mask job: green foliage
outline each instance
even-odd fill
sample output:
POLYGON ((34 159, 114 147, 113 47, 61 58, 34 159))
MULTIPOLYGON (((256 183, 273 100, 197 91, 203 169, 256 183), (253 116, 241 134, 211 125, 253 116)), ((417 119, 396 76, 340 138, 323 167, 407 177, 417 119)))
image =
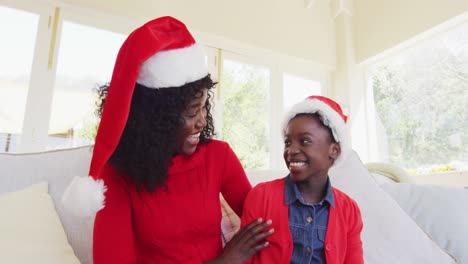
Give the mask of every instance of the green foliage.
POLYGON ((228 141, 239 158, 244 168, 264 168, 268 167, 269 150, 268 147, 268 123, 269 75, 267 71, 247 65, 225 61, 221 81, 221 85, 223 100, 223 126, 222 131, 223 139, 228 141))
POLYGON ((88 120, 84 122, 81 128, 76 130, 75 132, 76 134, 76 138, 80 139, 91 140, 89 141, 94 141, 97 133, 98 126, 98 122, 94 120, 93 121, 89 120, 88 120))
POLYGON ((371 75, 377 112, 385 127, 389 142, 391 162, 410 168, 435 164, 446 164, 453 160, 468 160, 468 47, 468 33, 455 35, 447 35, 443 42, 434 41, 411 50, 373 69, 371 75))

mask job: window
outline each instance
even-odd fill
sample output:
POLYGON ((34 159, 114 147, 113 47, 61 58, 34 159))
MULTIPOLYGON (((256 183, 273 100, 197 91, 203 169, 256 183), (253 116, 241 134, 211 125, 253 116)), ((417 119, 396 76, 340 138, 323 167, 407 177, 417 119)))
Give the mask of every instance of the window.
POLYGON ((97 94, 95 88, 110 81, 115 60, 119 49, 126 37, 125 35, 115 33, 66 21, 63 21, 61 40, 52 108, 49 130, 48 149, 53 149, 78 146, 93 143, 97 128, 98 121, 95 115, 97 94))
POLYGON ((457 28, 436 37, 425 41, 369 69, 370 82, 373 90, 376 112, 383 125, 385 133, 378 135, 380 140, 388 141, 389 160, 406 168, 417 174, 435 171, 455 169, 461 166, 465 166, 468 159, 468 30, 468 22, 457 28))
POLYGON ((32 64, 39 17, 37 14, 0 6, 0 34, 3 38, 0 42, 0 142, 0 152, 15 152, 22 131, 24 115, 31 71, 32 64))
MULTIPOLYGON (((126 36, 114 32, 131 32, 140 23, 123 18, 58 3, 40 3, 28 1, 9 1, 6 8, 0 5, 0 34, 5 37, 0 43, 0 152, 31 152, 79 146, 93 143, 97 121, 94 114, 96 98, 95 88, 109 81, 118 50, 126 36)), ((207 59, 213 79, 220 82, 214 93, 215 105, 213 111, 218 137, 229 142, 247 169, 283 169, 280 129, 284 109, 308 95, 324 92, 326 82, 319 83, 307 78, 321 76, 330 77, 328 69, 322 71, 313 63, 228 40, 222 40, 207 34, 207 59), (283 85, 286 91, 283 101, 283 85)))
POLYGON ((264 169, 269 167, 270 152, 269 148, 270 140, 269 130, 270 88, 270 70, 264 67, 243 62, 233 56, 224 57, 222 64, 221 77, 222 122, 222 138, 230 144, 246 169, 264 169))
POLYGON ((307 97, 313 95, 322 95, 321 84, 317 81, 307 79, 286 73, 283 73, 283 105, 284 111, 288 111, 293 105, 303 100, 307 97))

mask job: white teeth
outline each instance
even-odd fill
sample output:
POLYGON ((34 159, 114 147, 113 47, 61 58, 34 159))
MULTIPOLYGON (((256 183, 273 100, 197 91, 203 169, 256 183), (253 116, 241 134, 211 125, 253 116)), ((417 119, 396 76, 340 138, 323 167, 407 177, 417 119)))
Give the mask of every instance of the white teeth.
POLYGON ((192 144, 196 144, 198 141, 201 133, 199 133, 192 135, 188 136, 186 140, 192 144))
POLYGON ((290 162, 289 166, 292 167, 301 167, 305 165, 305 162, 290 162))
POLYGON ((189 136, 189 137, 187 138, 192 139, 194 140, 199 138, 200 134, 201 133, 197 133, 197 134, 189 136))

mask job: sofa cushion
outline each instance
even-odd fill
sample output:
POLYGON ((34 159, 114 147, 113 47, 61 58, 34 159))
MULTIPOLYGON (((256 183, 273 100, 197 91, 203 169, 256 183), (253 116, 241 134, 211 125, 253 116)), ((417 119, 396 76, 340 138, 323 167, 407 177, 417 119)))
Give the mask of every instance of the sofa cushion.
POLYGON ((413 183, 414 181, 409 173, 400 167, 390 163, 376 162, 372 162, 364 164, 370 173, 372 174, 377 174, 382 175, 394 181, 394 182, 407 183, 413 183))
POLYGON ((237 215, 221 195, 220 200, 221 204, 222 216, 221 226, 222 234, 223 248, 226 244, 226 243, 230 241, 240 228, 240 219, 237 215))
POLYGON ((449 253, 460 263, 468 263, 468 190, 463 188, 431 185, 405 184, 386 184, 381 187, 390 194, 399 204, 441 248, 445 249, 449 253))
POLYGON ((24 263, 65 264, 78 264, 79 260, 75 256, 71 247, 68 243, 66 235, 56 212, 51 198, 48 194, 47 183, 38 183, 25 189, 0 195, 0 263, 15 263, 20 264, 24 263))
POLYGON ((19 154, 0 154, 0 194, 18 190, 39 182, 47 182, 49 187, 49 193, 53 200, 57 212, 67 234, 68 240, 81 263, 86 264, 92 264, 92 239, 93 219, 89 219, 85 221, 76 218, 70 215, 62 206, 61 197, 65 189, 74 177, 78 175, 87 175, 92 153, 90 146, 37 153, 19 154))
POLYGON ((395 200, 380 187, 376 183, 355 152, 350 152, 339 166, 333 168, 330 172, 330 176, 332 185, 343 191, 356 201, 360 207, 364 225, 362 235, 365 263, 393 264, 398 263, 408 264, 417 263, 435 264, 454 263, 452 257, 442 250, 417 224, 398 204, 395 200))

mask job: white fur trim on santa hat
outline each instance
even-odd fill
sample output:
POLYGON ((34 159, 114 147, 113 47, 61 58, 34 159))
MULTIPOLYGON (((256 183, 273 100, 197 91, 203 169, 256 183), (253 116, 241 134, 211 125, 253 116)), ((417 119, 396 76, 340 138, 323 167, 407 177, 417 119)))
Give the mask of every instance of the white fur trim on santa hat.
POLYGON ((157 88, 178 87, 191 82, 196 81, 204 77, 208 74, 208 68, 205 59, 205 55, 201 46, 196 44, 183 48, 158 52, 147 60, 141 65, 137 82, 138 83, 150 88, 157 88))
POLYGON ((346 124, 343 119, 334 109, 324 102, 317 99, 306 99, 298 103, 293 106, 286 115, 285 119, 283 123, 283 134, 291 119, 293 119, 297 114, 317 113, 323 117, 323 115, 329 120, 330 124, 328 127, 333 126, 333 127, 337 135, 333 135, 335 139, 340 145, 341 153, 339 157, 335 161, 333 167, 337 167, 345 157, 348 153, 350 149, 350 142, 346 127, 346 124))
POLYGON ((106 190, 106 186, 102 180, 95 180, 91 177, 74 177, 72 181, 65 191, 62 197, 62 203, 67 210, 74 215, 83 218, 94 217, 96 213, 104 207, 104 194, 106 190))

